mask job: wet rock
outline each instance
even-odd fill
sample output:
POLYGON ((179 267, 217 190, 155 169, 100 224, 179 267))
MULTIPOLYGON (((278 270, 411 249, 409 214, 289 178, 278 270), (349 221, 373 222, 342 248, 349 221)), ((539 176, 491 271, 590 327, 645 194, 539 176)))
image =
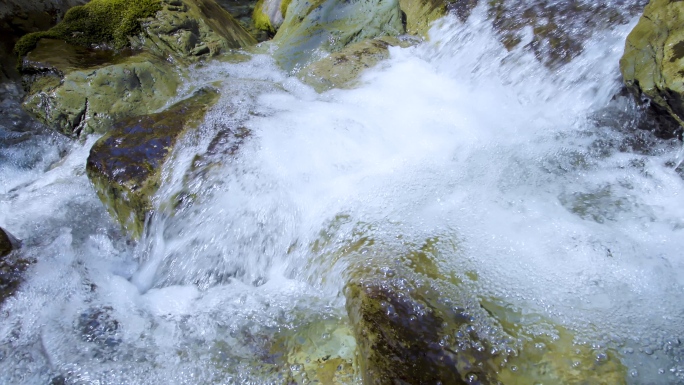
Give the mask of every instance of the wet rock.
POLYGON ((256 25, 254 17, 254 11, 258 2, 251 0, 216 0, 219 5, 230 13, 249 34, 253 36, 260 42, 270 39, 273 35, 272 33, 259 29, 256 25))
POLYGON ((7 231, 0 227, 0 257, 6 256, 8 254, 13 250, 18 249, 21 245, 20 241, 7 231))
POLYGON ((447 10, 448 3, 443 0, 400 0, 400 7, 405 16, 406 28, 406 32, 424 37, 426 37, 431 23, 445 15, 447 10))
POLYGON ((163 112, 127 119, 116 124, 112 130, 95 143, 91 151, 87 163, 86 171, 98 194, 112 216, 135 238, 141 236, 146 216, 152 209, 151 199, 157 190, 161 180, 161 169, 179 138, 188 130, 198 126, 206 111, 217 100, 218 92, 204 88, 193 96, 172 106, 163 112))
POLYGON ((78 46, 117 49, 145 47, 165 56, 172 55, 182 59, 207 53, 215 53, 222 48, 239 48, 257 42, 230 15, 213 0, 142 0, 133 2, 121 0, 94 0, 83 6, 75 7, 69 10, 62 21, 50 30, 26 35, 15 45, 15 50, 19 56, 23 56, 34 48, 41 39, 59 39, 78 46))
MULTIPOLYGON (((625 51, 620 62, 620 68, 626 85, 635 95, 648 97, 657 113, 670 116, 680 124, 684 126, 684 73, 682 69, 684 65, 684 28, 681 21, 684 16, 684 4, 680 2, 673 2, 665 0, 653 0, 645 7, 643 15, 628 37, 625 46, 625 51)), ((677 132, 660 132, 658 136, 669 137, 675 136, 677 132)))
POLYGON ((26 90, 24 108, 41 122, 58 131, 71 136, 94 132, 105 133, 113 122, 128 117, 151 113, 164 106, 169 98, 174 96, 186 65, 229 49, 247 46, 257 42, 228 13, 212 0, 176 0, 150 1, 149 7, 128 9, 129 3, 116 0, 95 0, 85 6, 71 9, 64 21, 49 31, 25 36, 17 47, 18 52, 25 53, 21 69, 26 90), (125 23, 113 25, 106 24, 119 13, 132 14, 125 23), (141 17, 151 12, 155 15, 140 22, 141 17), (102 28, 97 34, 92 28, 102 28))
POLYGON ((26 76, 27 94, 22 106, 32 115, 40 121, 56 131, 72 136, 96 132, 102 133, 107 131, 115 121, 128 117, 149 113, 163 107, 169 99, 175 95, 180 79, 178 72, 170 63, 150 54, 142 54, 122 59, 120 63, 82 69, 71 67, 74 62, 81 63, 84 61, 67 59, 67 54, 59 60, 41 61, 42 57, 58 57, 59 52, 72 52, 80 50, 63 42, 41 41, 37 50, 29 55, 33 68, 40 73, 26 76))
POLYGON ((283 68, 289 71, 310 63, 319 51, 336 52, 352 43, 383 36, 397 36, 405 32, 398 0, 352 0, 344 2, 333 0, 319 0, 315 1, 295 0, 288 6, 284 22, 276 34, 273 40, 277 47, 274 53, 276 59, 283 68))
POLYGON ((553 68, 569 62, 583 51, 585 41, 598 31, 629 22, 631 15, 635 14, 644 0, 637 0, 626 6, 617 6, 603 2, 590 2, 581 0, 526 2, 521 3, 502 0, 493 0, 488 3, 490 18, 504 45, 509 49, 516 47, 522 43, 526 45, 542 63, 553 68))
POLYGON ((25 34, 49 29, 59 21, 68 9, 74 6, 84 4, 87 0, 67 0, 53 1, 31 0, 5 0, 0 3, 0 81, 19 78, 19 74, 16 70, 16 55, 12 52, 16 42, 25 34))
POLYGON ((390 384, 395 383, 418 384, 485 384, 496 383, 496 367, 490 353, 492 348, 478 338, 469 315, 463 311, 438 303, 436 293, 426 287, 406 287, 404 280, 398 279, 353 282, 346 288, 347 309, 356 337, 360 370, 364 384, 390 384), (454 341, 453 336, 463 335, 462 341, 454 341))
POLYGON ((258 29, 274 34, 283 23, 288 7, 291 1, 289 0, 259 0, 256 5, 252 16, 256 27, 258 29))
POLYGON ((246 47, 256 44, 256 39, 247 32, 231 15, 213 0, 163 0, 162 9, 155 17, 145 24, 144 35, 138 38, 137 45, 147 48, 163 57, 172 56, 179 60, 192 61, 207 55, 213 56, 229 49, 246 47))
POLYGON ((4 302, 4 300, 15 292, 23 280, 23 273, 32 262, 28 260, 20 257, 16 253, 10 254, 13 250, 20 248, 21 242, 4 229, 0 228, 0 303, 4 302))
POLYGON ((375 65, 382 60, 389 58, 389 47, 394 46, 407 47, 415 43, 415 41, 387 36, 363 41, 349 45, 343 49, 309 65, 300 71, 298 75, 303 82, 310 85, 320 92, 334 88, 349 88, 354 86, 362 71, 375 65))

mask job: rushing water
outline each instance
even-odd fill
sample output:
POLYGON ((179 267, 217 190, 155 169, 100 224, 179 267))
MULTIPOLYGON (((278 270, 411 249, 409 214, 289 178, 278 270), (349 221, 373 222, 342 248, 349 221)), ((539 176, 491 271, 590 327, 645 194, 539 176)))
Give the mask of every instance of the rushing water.
POLYGON ((34 260, 19 291, 2 305, 0 328, 0 383, 135 383, 280 383, 285 376, 273 341, 288 330, 302 338, 336 339, 336 354, 351 361, 354 342, 333 334, 347 322, 342 291, 355 266, 366 262, 390 266, 401 256, 429 244, 432 259, 474 298, 496 298, 510 308, 564 325, 595 350, 613 350, 627 368, 629 383, 684 383, 684 300, 684 231, 683 180, 676 168, 679 143, 657 140, 635 128, 647 123, 630 98, 622 97, 618 63, 626 36, 636 20, 594 32, 579 55, 563 66, 544 66, 524 45, 533 39, 531 30, 523 30, 521 45, 506 51, 481 5, 465 23, 449 16, 432 27, 429 41, 408 49, 392 48, 391 58, 365 73, 359 88, 318 93, 280 70, 268 55, 253 55, 244 63, 214 62, 195 69, 180 98, 202 85, 217 84, 223 95, 196 132, 187 136, 165 168, 164 183, 156 199, 159 209, 139 244, 128 242, 98 200, 83 170, 93 138, 72 143, 49 133, 28 134, 27 120, 5 119, 0 154, 0 223, 25 241, 20 257, 34 260), (172 211, 167 201, 184 197, 172 211))

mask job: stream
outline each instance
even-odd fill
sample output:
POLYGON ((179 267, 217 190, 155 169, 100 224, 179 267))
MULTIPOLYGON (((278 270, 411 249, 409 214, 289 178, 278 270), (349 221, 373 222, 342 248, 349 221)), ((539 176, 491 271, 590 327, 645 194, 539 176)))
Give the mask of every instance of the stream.
MULTIPOLYGON (((20 287, 0 307, 0 384, 278 384, 309 383, 292 345, 308 347, 306 356, 337 356, 341 366, 353 365, 355 344, 345 306, 345 286, 367 267, 388 272, 427 257, 450 282, 440 295, 480 302, 498 322, 514 322, 532 336, 559 324, 599 362, 609 355, 624 365, 628 384, 684 384, 684 216, 681 141, 659 139, 641 128, 651 124, 640 106, 623 91, 618 64, 626 37, 639 16, 630 2, 603 2, 626 21, 602 27, 567 25, 582 38, 582 50, 567 60, 548 64, 531 47, 533 28, 521 28, 520 45, 506 49, 484 5, 477 6, 466 21, 450 15, 433 24, 429 40, 408 48, 391 47, 391 58, 364 72, 359 87, 318 93, 279 67, 269 54, 243 53, 240 60, 215 60, 192 68, 177 101, 206 85, 216 87, 222 96, 197 130, 185 136, 164 168, 163 184, 155 199, 156 210, 139 242, 130 241, 106 211, 85 174, 86 159, 97 136, 72 141, 27 120, 10 97, 1 105, 7 112, 0 122, 0 224, 24 242, 18 256, 31 261, 20 287)), ((347 373, 336 376, 336 383, 360 384, 359 376, 347 373)), ((19 92, 6 85, 5 95, 19 92)))

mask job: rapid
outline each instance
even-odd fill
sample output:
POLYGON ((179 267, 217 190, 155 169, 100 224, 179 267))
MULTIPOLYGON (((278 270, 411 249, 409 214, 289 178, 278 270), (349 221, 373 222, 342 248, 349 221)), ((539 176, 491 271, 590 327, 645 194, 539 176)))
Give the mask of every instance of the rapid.
POLYGON ((222 96, 197 130, 185 136, 164 168, 163 184, 155 199, 156 209, 140 242, 129 241, 101 204, 85 173, 85 162, 96 137, 72 141, 18 118, 5 118, 0 129, 0 224, 23 240, 20 257, 31 261, 19 290, 0 307, 0 383, 11 384, 279 384, 300 368, 282 361, 280 350, 291 349, 291 341, 305 341, 353 362, 354 340, 342 331, 349 322, 345 308, 344 287, 362 265, 386 266, 387 272, 420 250, 472 300, 496 303, 502 317, 516 317, 531 334, 553 323, 573 332, 575 342, 588 347, 599 361, 610 351, 627 369, 627 384, 684 384, 684 216, 681 141, 659 139, 638 128, 650 124, 642 109, 623 91, 618 65, 627 35, 638 19, 622 1, 606 2, 628 21, 576 33, 583 36, 582 50, 566 63, 547 65, 528 48, 534 31, 523 27, 520 44, 509 50, 502 44, 484 5, 479 5, 465 22, 452 14, 434 23, 428 40, 408 48, 391 47, 391 58, 364 72, 358 87, 318 93, 278 67, 268 53, 242 53, 243 59, 208 62, 193 69, 177 101, 206 85, 218 88, 222 96))

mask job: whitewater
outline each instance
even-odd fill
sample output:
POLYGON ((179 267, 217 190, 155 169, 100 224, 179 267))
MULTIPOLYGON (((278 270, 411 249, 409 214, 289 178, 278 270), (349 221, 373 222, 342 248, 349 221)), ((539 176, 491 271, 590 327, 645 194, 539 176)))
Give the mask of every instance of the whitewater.
POLYGON ((338 356, 353 361, 354 341, 341 331, 348 325, 343 289, 362 264, 392 267, 407 261, 402 257, 419 249, 471 299, 489 301, 517 316, 531 333, 553 323, 573 331, 576 343, 591 347, 599 361, 609 350, 627 368, 628 384, 684 384, 684 256, 684 184, 679 141, 658 139, 637 128, 649 124, 644 112, 623 90, 618 65, 627 35, 637 20, 596 31, 584 44, 583 51, 567 64, 547 67, 525 48, 533 33, 527 30, 520 45, 509 51, 502 45, 482 5, 465 22, 449 15, 432 26, 429 40, 408 48, 391 47, 391 58, 364 72, 357 87, 318 93, 279 67, 268 53, 240 53, 239 59, 213 61, 194 67, 174 103, 209 85, 222 93, 197 130, 185 136, 164 168, 163 182, 141 241, 130 241, 106 212, 85 174, 85 163, 96 136, 73 141, 34 127, 15 128, 5 120, 0 151, 0 224, 24 241, 20 256, 31 261, 20 289, 3 303, 0 313, 0 383, 148 384, 255 384, 282 383, 285 375, 272 341, 283 330, 295 331, 295 339, 332 340, 338 356))

